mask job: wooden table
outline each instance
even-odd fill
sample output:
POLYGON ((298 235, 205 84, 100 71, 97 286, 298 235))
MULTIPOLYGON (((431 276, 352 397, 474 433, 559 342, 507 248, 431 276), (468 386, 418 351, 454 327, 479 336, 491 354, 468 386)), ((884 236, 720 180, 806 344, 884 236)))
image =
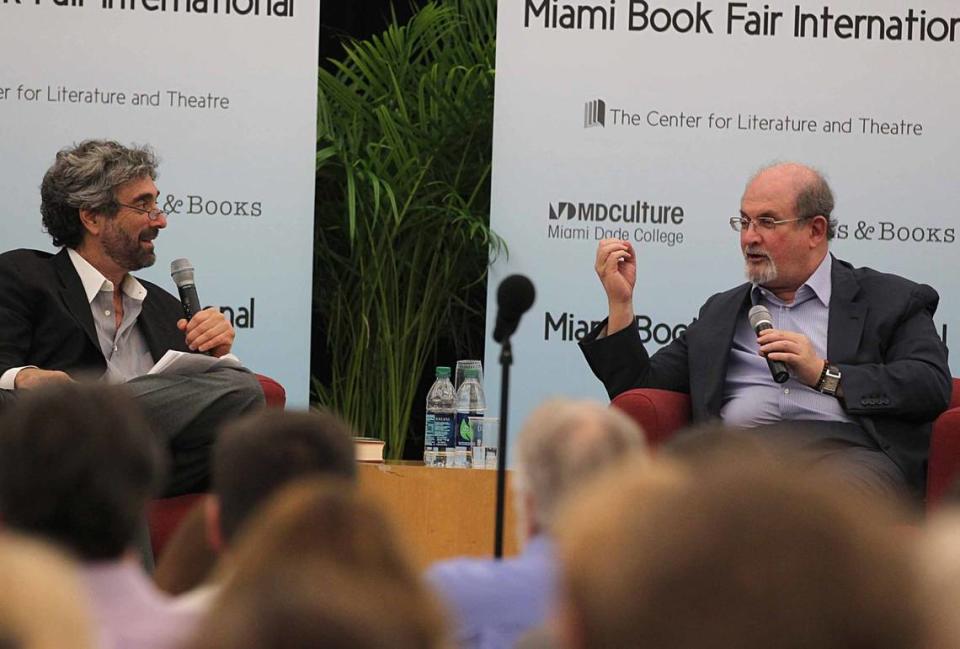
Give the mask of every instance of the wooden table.
MULTIPOLYGON (((424 567, 439 559, 467 555, 492 557, 494 540, 496 489, 496 471, 480 469, 427 468, 418 462, 359 464, 360 490, 378 500, 393 521, 400 537, 419 566, 424 567)), ((508 470, 503 554, 509 555, 517 553, 516 522, 512 496, 509 489, 511 474, 508 470)))

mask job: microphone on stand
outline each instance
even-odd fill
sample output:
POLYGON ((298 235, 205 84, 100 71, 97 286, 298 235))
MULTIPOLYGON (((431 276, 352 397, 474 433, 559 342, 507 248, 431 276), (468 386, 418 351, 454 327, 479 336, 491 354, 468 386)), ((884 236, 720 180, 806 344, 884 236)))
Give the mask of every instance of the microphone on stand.
MULTIPOLYGON (((761 305, 756 305, 751 308, 748 313, 748 319, 757 336, 766 330, 773 329, 772 318, 768 309, 761 305)), ((785 383, 789 378, 789 372, 785 363, 767 358, 767 363, 773 379, 777 383, 785 383)))
POLYGON ((500 401, 500 420, 498 440, 496 499, 494 554, 495 559, 502 559, 504 522, 507 437, 507 423, 510 367, 512 363, 512 349, 510 337, 515 331, 523 314, 530 309, 535 299, 535 289, 530 279, 522 275, 511 275, 504 279, 498 288, 497 296, 498 310, 493 337, 495 341, 502 344, 500 359, 502 374, 500 401))
POLYGON ((180 258, 171 262, 171 276, 178 289, 181 302, 183 306, 185 317, 189 321, 201 308, 195 284, 194 275, 194 266, 185 258, 180 258))
POLYGON ((535 290, 533 284, 526 276, 516 274, 507 277, 500 284, 497 294, 498 310, 493 337, 495 342, 502 343, 515 331, 523 314, 531 307, 535 299, 535 290))

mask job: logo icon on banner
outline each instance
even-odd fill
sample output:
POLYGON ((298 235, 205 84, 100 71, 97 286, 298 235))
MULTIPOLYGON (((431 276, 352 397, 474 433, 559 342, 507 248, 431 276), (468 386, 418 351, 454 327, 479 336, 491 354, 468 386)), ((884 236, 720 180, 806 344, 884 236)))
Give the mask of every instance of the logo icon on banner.
POLYGON ((566 215, 568 220, 574 218, 577 213, 577 207, 573 203, 567 202, 559 202, 556 207, 551 202, 549 205, 549 220, 561 220, 566 213, 566 215))
POLYGON ((606 106, 604 100, 597 99, 592 101, 586 102, 585 106, 584 123, 584 128, 601 127, 605 127, 606 106))

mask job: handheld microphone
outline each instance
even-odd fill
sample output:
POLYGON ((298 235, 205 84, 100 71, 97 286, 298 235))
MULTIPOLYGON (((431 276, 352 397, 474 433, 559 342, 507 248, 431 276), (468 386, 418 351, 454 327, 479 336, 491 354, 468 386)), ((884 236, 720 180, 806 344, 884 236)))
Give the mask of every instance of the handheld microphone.
MULTIPOLYGON (((766 330, 773 329, 772 318, 768 309, 761 305, 756 305, 751 308, 748 313, 749 322, 757 335, 766 330)), ((779 384, 786 382, 789 378, 789 372, 785 363, 767 358, 767 363, 774 381, 779 384)))
POLYGON ((186 319, 190 320, 201 308, 194 280, 194 266, 185 258, 180 258, 171 262, 171 276, 178 288, 180 299, 182 303, 186 319))
POLYGON ((518 326, 521 317, 532 305, 535 299, 535 290, 533 284, 526 276, 515 274, 504 279, 498 288, 497 296, 498 310, 493 338, 497 343, 502 343, 512 335, 518 326))

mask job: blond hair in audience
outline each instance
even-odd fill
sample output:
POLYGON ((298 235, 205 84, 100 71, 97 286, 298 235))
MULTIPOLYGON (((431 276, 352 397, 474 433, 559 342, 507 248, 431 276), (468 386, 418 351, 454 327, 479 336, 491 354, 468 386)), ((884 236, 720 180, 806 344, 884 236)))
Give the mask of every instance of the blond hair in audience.
MULTIPOLYGON (((213 618, 242 610, 251 618, 247 625, 263 624, 264 636, 237 644, 210 642, 197 647, 259 647, 288 646, 272 633, 284 633, 286 628, 318 641, 329 636, 321 626, 328 623, 339 629, 336 642, 308 646, 350 646, 443 647, 445 635, 439 606, 423 583, 405 549, 399 543, 394 528, 379 506, 347 481, 328 478, 309 478, 289 484, 274 496, 242 532, 226 570, 224 600, 212 614, 213 618), (366 645, 364 638, 375 638, 396 636, 396 644, 366 645), (311 618, 300 620, 296 616, 309 613, 311 618), (289 596, 278 593, 289 587, 289 596), (265 592, 274 593, 273 601, 265 592), (306 597, 310 602, 297 601, 306 597)), ((244 637, 216 622, 207 633, 238 638, 244 637)))
POLYGON ((662 471, 616 471, 574 499, 564 511, 558 534, 565 592, 564 623, 568 647, 579 649, 733 649, 846 649, 860 647, 899 649, 924 646, 924 623, 908 542, 891 515, 819 477, 818 483, 780 467, 700 463, 686 480, 662 471))
POLYGON ((355 488, 351 482, 334 478, 308 478, 297 480, 284 487, 260 509, 252 524, 241 536, 229 569, 238 577, 250 571, 270 569, 270 562, 296 561, 306 556, 331 560, 359 571, 368 571, 387 575, 398 581, 417 583, 417 574, 405 549, 398 543, 395 529, 378 504, 355 488))
POLYGON ((290 561, 248 575, 241 581, 233 582, 215 603, 188 649, 433 649, 448 647, 437 628, 434 614, 423 609, 419 597, 412 596, 407 588, 390 577, 372 572, 357 573, 352 566, 342 566, 327 559, 305 558, 298 565, 290 561))
POLYGON ((960 645, 960 507, 950 506, 938 510, 929 520, 923 532, 918 555, 919 570, 924 581, 924 592, 930 617, 931 630, 933 638, 929 646, 935 649, 957 649, 960 645))
POLYGON ((0 647, 7 649, 92 649, 92 628, 84 602, 84 596, 71 561, 46 545, 5 532, 0 535, 0 647))
MULTIPOLYGON (((645 439, 639 425, 620 411, 597 402, 582 400, 551 400, 542 404, 530 415, 519 434, 517 442, 517 467, 513 480, 518 513, 534 531, 550 531, 555 511, 562 500, 596 474, 618 461, 634 455, 646 459, 645 439)), ((517 526, 522 534, 524 524, 517 526)))

